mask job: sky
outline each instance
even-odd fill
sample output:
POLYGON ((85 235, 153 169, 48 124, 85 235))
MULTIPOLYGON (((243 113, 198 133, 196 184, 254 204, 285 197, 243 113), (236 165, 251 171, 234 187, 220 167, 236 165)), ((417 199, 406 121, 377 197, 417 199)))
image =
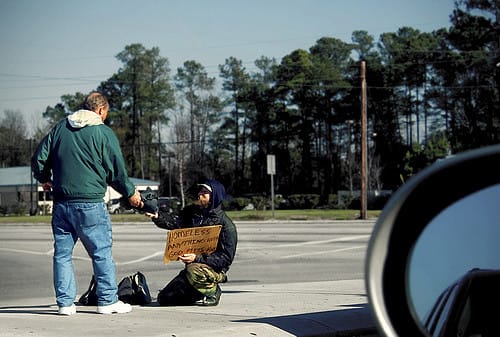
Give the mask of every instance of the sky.
POLYGON ((320 37, 332 37, 350 43, 353 30, 365 30, 377 40, 382 32, 395 32, 404 25, 427 32, 450 26, 449 17, 455 7, 452 0, 203 0, 0 0, 0 119, 7 110, 20 111, 29 127, 36 128, 46 107, 56 105, 63 94, 88 93, 119 70, 122 65, 115 56, 129 45, 138 42, 148 49, 158 46, 161 56, 168 59, 172 75, 186 60, 194 60, 202 64, 210 77, 218 77, 218 66, 231 56, 240 59, 247 70, 254 69, 253 62, 262 56, 274 58, 279 62, 282 57, 297 49, 309 49, 320 37))

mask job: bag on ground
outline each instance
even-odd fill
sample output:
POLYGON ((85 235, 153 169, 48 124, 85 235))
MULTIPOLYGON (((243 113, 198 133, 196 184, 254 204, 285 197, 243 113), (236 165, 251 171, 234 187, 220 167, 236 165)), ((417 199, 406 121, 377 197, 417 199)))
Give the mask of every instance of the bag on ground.
MULTIPOLYGON (((118 285, 118 298, 122 301, 134 305, 139 305, 150 304, 152 301, 148 285, 147 284, 146 277, 139 271, 134 274, 123 278, 118 285)), ((96 283, 95 278, 93 275, 89 285, 89 286, 86 292, 81 295, 78 302, 82 305, 89 306, 97 306, 96 283)))
POLYGON ((78 302, 82 305, 92 306, 96 306, 97 305, 96 284, 95 278, 96 277, 92 276, 88 289, 81 295, 78 302))
POLYGON ((134 274, 123 278, 118 285, 118 299, 124 302, 135 305, 139 305, 150 304, 152 300, 145 276, 139 271, 134 274))

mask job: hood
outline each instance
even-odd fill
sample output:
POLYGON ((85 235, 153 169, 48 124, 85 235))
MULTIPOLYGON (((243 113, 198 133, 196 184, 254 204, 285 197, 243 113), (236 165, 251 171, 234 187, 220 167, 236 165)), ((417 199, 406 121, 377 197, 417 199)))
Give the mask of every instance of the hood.
POLYGON ((204 181, 203 184, 210 186, 212 190, 211 197, 211 204, 209 208, 209 210, 217 208, 223 201, 224 200, 226 195, 224 186, 218 181, 213 179, 211 179, 204 181))
POLYGON ((82 128, 86 126, 97 125, 104 124, 100 116, 94 112, 89 110, 78 110, 67 117, 70 124, 73 128, 82 128))

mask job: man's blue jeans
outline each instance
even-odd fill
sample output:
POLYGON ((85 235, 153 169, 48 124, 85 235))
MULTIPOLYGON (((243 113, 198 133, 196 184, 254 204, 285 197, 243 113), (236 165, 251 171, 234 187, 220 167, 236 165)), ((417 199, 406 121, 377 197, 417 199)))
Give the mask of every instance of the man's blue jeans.
POLYGON ((71 306, 74 302, 77 294, 76 283, 73 268, 72 257, 74 246, 79 238, 92 261, 94 275, 96 280, 96 290, 98 305, 109 305, 118 301, 115 265, 112 256, 112 232, 109 214, 104 203, 55 202, 53 210, 52 227, 54 241, 53 274, 57 305, 61 307, 71 306))

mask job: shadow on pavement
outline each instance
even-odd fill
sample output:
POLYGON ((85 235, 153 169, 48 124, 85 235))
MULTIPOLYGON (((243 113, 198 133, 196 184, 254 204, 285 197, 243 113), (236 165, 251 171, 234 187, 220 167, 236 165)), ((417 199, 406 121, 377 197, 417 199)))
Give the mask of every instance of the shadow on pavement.
POLYGON ((314 336, 379 336, 369 309, 367 303, 356 305, 351 305, 346 309, 328 311, 293 315, 270 317, 235 321, 237 322, 256 323, 263 323, 272 325, 297 337, 304 336, 311 336, 311 331, 315 331, 314 336))
POLYGON ((57 310, 54 309, 55 304, 48 304, 46 305, 38 305, 16 306, 10 306, 0 307, 0 314, 25 314, 48 315, 57 315, 57 310))

